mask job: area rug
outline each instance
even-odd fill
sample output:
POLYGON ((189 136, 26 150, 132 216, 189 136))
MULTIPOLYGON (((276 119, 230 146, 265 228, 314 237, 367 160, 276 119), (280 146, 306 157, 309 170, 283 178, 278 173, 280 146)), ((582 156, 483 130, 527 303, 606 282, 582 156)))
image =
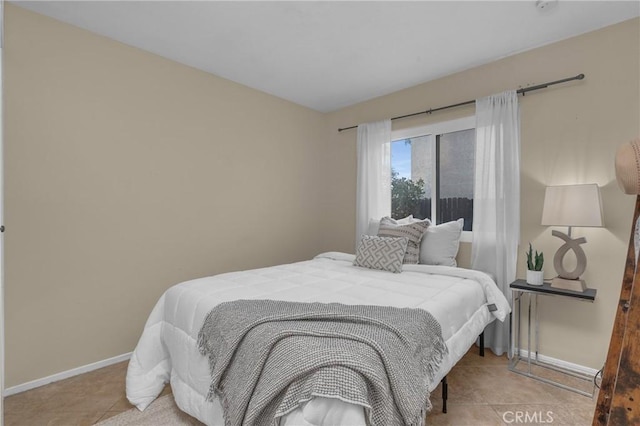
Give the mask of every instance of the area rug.
POLYGON ((175 403, 173 396, 169 394, 161 397, 156 400, 142 412, 134 408, 100 422, 95 426, 190 426, 200 426, 204 424, 190 416, 179 410, 175 403))

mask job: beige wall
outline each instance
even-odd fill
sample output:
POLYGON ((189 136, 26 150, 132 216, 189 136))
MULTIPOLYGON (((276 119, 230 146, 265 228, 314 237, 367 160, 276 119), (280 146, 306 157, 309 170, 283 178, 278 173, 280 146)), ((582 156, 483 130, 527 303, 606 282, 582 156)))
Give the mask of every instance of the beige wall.
MULTIPOLYGON (((598 369, 604 361, 623 269, 634 199, 616 189, 612 163, 616 146, 640 134, 639 79, 640 19, 521 54, 326 115, 316 112, 7 4, 4 53, 5 103, 6 383, 8 387, 132 351, 153 304, 165 289, 181 280, 228 271, 306 259, 323 250, 353 251, 355 208, 355 131, 337 133, 337 128, 471 99, 508 89, 583 73, 587 79, 525 96, 522 100, 522 245, 531 241, 550 258, 560 244, 540 222, 544 185, 594 181, 603 187, 606 229, 575 229, 576 234, 586 235, 589 264, 585 279, 600 292, 594 305, 559 299, 544 300, 541 353, 598 369)), ((473 107, 395 122, 394 128, 409 127, 473 114, 473 107)), ((461 263, 468 264, 470 245, 461 247, 461 263)), ((524 246, 520 250, 519 277, 524 275, 524 246)), ((548 263, 546 275, 554 273, 548 263)))
POLYGON ((325 115, 13 6, 6 3, 4 66, 5 83, 6 277, 6 386, 8 387, 132 351, 154 302, 167 287, 184 280, 226 271, 307 259, 321 250, 325 151, 322 136, 326 129, 325 115))
MULTIPOLYGON (((592 304, 557 298, 544 298, 541 302, 541 354, 599 369, 605 360, 621 282, 635 198, 622 194, 616 187, 613 160, 617 146, 640 135, 640 20, 636 19, 530 51, 328 114, 329 155, 330 167, 328 198, 326 249, 353 251, 355 208, 355 130, 337 133, 338 128, 460 102, 523 86, 537 84, 583 73, 586 80, 557 86, 521 97, 522 144, 521 171, 521 246, 519 252, 518 277, 525 277, 525 246, 530 241, 547 256, 545 276, 550 279, 554 273, 551 258, 562 242, 551 235, 551 229, 540 225, 545 185, 596 182, 602 187, 606 229, 575 228, 574 235, 586 235, 588 242, 584 248, 588 258, 588 268, 584 276, 590 286, 599 289, 596 301, 592 304)), ((472 106, 394 122, 393 129, 409 127, 471 115, 475 112, 472 106)), ((465 245, 462 256, 468 261, 469 247, 465 245)))

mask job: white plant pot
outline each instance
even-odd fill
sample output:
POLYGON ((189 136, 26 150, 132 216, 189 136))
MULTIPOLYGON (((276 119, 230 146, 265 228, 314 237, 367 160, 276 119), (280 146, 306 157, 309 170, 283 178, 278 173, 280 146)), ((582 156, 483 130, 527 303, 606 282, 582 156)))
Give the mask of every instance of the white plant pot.
POLYGON ((537 271, 527 270, 526 281, 528 284, 533 285, 543 285, 544 279, 544 275, 543 271, 537 271))

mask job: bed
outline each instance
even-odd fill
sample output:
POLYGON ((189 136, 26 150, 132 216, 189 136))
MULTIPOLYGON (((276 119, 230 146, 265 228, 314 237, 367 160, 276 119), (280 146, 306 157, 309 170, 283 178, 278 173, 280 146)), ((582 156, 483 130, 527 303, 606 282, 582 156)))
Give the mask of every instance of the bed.
MULTIPOLYGON (((207 314, 220 303, 240 299, 262 299, 301 302, 341 303, 348 305, 372 305, 419 308, 429 311, 439 322, 448 351, 429 387, 431 392, 475 342, 486 326, 495 319, 503 321, 510 311, 508 302, 491 278, 482 272, 456 267, 424 265, 404 265, 402 273, 397 274, 353 266, 354 255, 329 251, 307 261, 253 270, 228 273, 184 282, 168 289, 160 298, 149 317, 129 364, 126 382, 127 399, 142 411, 159 395, 166 383, 170 383, 176 403, 180 409, 208 425, 224 425, 222 406, 217 400, 207 401, 210 380, 208 360, 199 352, 197 345, 198 333, 207 314)), ((334 399, 318 397, 310 400, 281 419, 280 425, 327 425, 336 424, 367 425, 362 407, 334 399)))

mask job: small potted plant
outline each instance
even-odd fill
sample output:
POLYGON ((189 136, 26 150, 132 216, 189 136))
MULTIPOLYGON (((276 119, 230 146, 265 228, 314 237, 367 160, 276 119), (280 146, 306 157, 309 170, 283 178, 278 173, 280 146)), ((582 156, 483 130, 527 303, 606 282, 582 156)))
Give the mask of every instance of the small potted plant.
POLYGON ((543 274, 542 267, 543 269, 544 260, 543 253, 536 251, 534 256, 533 249, 531 243, 529 243, 529 250, 527 253, 527 269, 526 282, 531 285, 543 285, 543 274))

